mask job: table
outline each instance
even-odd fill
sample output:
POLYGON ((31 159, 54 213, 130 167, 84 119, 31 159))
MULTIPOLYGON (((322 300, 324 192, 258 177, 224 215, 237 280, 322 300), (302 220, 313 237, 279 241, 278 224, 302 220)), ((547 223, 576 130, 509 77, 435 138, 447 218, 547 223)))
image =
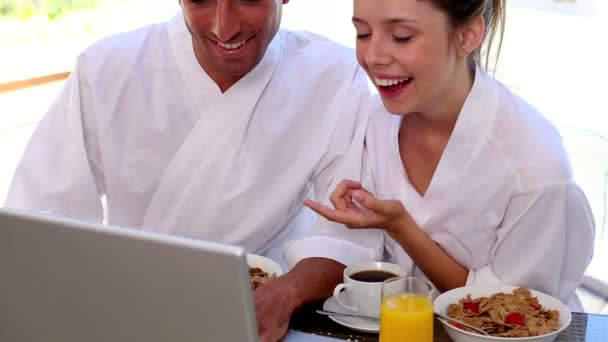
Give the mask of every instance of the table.
MULTIPOLYGON (((378 334, 372 334, 357 332, 336 323, 327 317, 315 313, 315 309, 321 308, 322 302, 305 307, 294 315, 290 323, 290 329, 299 332, 330 337, 337 339, 364 342, 378 342, 378 334)), ((574 312, 571 324, 556 338, 555 342, 608 342, 608 315, 603 315, 580 313, 574 312)), ((435 321, 434 342, 450 342, 451 340, 445 332, 438 321, 435 321)))

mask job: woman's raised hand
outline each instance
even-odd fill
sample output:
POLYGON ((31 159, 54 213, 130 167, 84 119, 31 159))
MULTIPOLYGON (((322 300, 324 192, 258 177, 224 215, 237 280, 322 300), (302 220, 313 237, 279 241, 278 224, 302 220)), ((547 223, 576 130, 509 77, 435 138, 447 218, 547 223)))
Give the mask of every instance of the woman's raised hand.
POLYGON ((360 182, 349 180, 342 180, 330 197, 330 199, 335 209, 329 208, 311 200, 305 200, 304 204, 319 214, 332 221, 344 224, 349 228, 377 228, 386 230, 390 233, 398 228, 400 221, 408 218, 409 215, 400 201, 396 200, 383 200, 376 197, 362 186, 360 182))

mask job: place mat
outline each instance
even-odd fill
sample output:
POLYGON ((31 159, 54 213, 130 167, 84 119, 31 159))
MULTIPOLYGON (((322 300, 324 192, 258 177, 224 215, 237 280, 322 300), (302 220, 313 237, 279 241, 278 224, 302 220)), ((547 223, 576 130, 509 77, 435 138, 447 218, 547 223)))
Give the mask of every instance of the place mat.
MULTIPOLYGON (((352 330, 332 321, 329 317, 315 313, 316 309, 322 308, 322 301, 305 307, 294 314, 290 323, 290 329, 316 335, 336 338, 350 341, 369 342, 377 342, 379 339, 377 334, 357 332, 352 330)), ((553 341, 558 342, 604 342, 608 341, 608 315, 600 315, 580 313, 572 313, 572 323, 553 341)), ((440 325, 442 324, 435 319, 434 326, 434 342, 450 342, 451 340, 440 325)))

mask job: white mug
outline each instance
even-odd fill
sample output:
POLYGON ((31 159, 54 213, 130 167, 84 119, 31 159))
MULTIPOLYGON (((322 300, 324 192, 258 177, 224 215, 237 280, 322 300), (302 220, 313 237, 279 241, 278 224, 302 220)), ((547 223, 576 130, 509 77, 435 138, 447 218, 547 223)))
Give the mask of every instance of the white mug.
POLYGON ((403 277, 407 276, 407 271, 402 267, 396 264, 384 262, 366 262, 347 267, 343 272, 344 282, 336 286, 334 290, 333 295, 339 305, 351 311, 374 317, 379 317, 381 302, 381 292, 383 281, 395 277, 403 277))

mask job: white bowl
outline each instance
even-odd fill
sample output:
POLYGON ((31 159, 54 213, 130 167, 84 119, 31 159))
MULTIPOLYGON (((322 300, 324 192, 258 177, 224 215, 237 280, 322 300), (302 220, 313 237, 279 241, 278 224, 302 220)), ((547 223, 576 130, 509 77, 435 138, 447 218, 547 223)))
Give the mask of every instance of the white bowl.
POLYGON ((270 277, 274 273, 277 277, 283 274, 281 266, 277 263, 271 259, 263 256, 252 254, 247 254, 247 262, 250 267, 257 267, 268 273, 270 277))
MULTIPOLYGON (((530 290, 533 297, 537 297, 543 308, 559 311, 559 318, 558 322, 560 327, 558 330, 541 336, 525 337, 504 337, 486 336, 468 332, 445 323, 441 322, 444 329, 454 342, 476 342, 499 341, 544 342, 550 342, 554 340, 561 331, 567 327, 570 323, 572 315, 567 306, 557 299, 553 297, 538 291, 530 290)), ((446 292, 437 297, 433 303, 434 311, 440 314, 447 315, 447 309, 450 304, 458 303, 460 299, 464 298, 470 294, 472 298, 487 296, 500 292, 511 293, 517 286, 500 285, 498 286, 474 286, 457 288, 446 292)))

